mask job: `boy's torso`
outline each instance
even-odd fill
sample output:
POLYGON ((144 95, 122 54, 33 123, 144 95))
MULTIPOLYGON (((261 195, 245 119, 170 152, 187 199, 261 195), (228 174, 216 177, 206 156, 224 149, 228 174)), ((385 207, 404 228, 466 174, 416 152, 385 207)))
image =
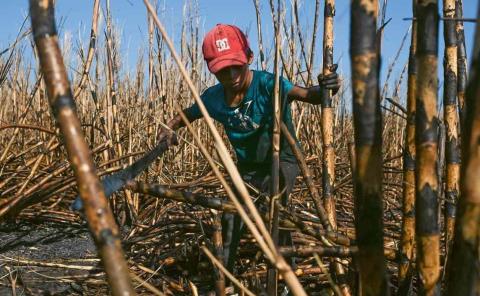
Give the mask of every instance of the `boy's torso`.
MULTIPOLYGON (((242 101, 236 107, 231 107, 226 104, 224 97, 224 89, 222 85, 218 84, 207 89, 202 95, 202 99, 211 117, 222 124, 230 141, 236 152, 239 165, 259 165, 269 163, 271 159, 272 119, 273 111, 272 96, 274 80, 274 75, 270 73, 261 71, 253 71, 253 79, 242 101)), ((280 88, 281 97, 284 102, 283 112, 283 120, 293 133, 293 127, 290 106, 286 95, 293 86, 289 81, 282 78, 280 88)), ((295 162, 290 148, 282 143, 281 152, 281 160, 295 162)))

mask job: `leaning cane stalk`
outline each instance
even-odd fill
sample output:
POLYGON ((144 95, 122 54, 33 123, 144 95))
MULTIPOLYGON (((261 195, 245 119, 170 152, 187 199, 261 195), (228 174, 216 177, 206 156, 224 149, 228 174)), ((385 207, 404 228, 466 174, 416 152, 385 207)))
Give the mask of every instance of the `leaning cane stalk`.
POLYGON ((307 86, 311 85, 311 68, 312 64, 310 63, 309 62, 306 51, 305 46, 305 42, 302 34, 302 30, 300 28, 299 12, 298 4, 298 0, 293 0, 293 5, 295 21, 297 34, 298 36, 301 50, 301 54, 304 60, 305 66, 306 66, 307 76, 305 83, 307 86))
POLYGON ((54 5, 53 0, 30 0, 30 12, 35 43, 44 77, 50 104, 63 136, 68 155, 76 177, 80 194, 86 206, 85 214, 93 237, 102 260, 113 295, 136 295, 130 280, 129 271, 121 248, 120 235, 100 182, 96 174, 96 170, 87 144, 83 136, 79 120, 77 116, 70 86, 60 50, 58 44, 54 15, 54 5))
POLYGON ((444 103, 444 122, 446 130, 445 152, 446 154, 446 178, 445 201, 445 247, 446 259, 448 255, 453 240, 455 215, 455 204, 459 195, 460 160, 458 131, 457 94, 457 41, 455 27, 455 23, 446 19, 455 17, 455 0, 443 0, 444 34, 445 47, 444 60, 444 93, 443 97, 444 103))
MULTIPOLYGON (((239 212, 233 202, 218 198, 207 197, 189 192, 172 189, 165 185, 155 184, 148 184, 131 180, 126 184, 127 188, 133 192, 145 194, 159 198, 197 205, 207 208, 232 213, 237 213, 239 212)), ((327 232, 312 228, 311 226, 299 217, 287 209, 280 205, 278 211, 284 215, 282 220, 279 219, 279 225, 286 228, 297 228, 303 233, 314 237, 323 242, 328 238, 328 245, 332 242, 339 245, 350 246, 351 242, 347 236, 336 233, 327 232)), ((205 153, 206 158, 210 158, 209 163, 215 165, 215 174, 223 184, 227 184, 224 177, 220 173, 211 156, 205 153)), ((264 213, 263 217, 266 222, 268 219, 268 213, 264 213)), ((226 191, 228 195, 233 194, 230 187, 226 191)))
POLYGON ((287 126, 282 122, 281 125, 281 130, 286 140, 290 146, 299 166, 303 176, 305 182, 308 188, 317 212, 318 217, 324 228, 327 232, 334 232, 334 231, 325 209, 322 205, 320 201, 320 195, 313 180, 313 175, 308 168, 305 158, 297 145, 296 141, 289 131, 287 126))
POLYGON ((418 73, 416 99, 417 112, 416 117, 416 200, 415 204, 416 224, 417 267, 419 274, 419 292, 423 295, 437 295, 441 292, 439 282, 440 276, 440 236, 438 216, 438 195, 439 187, 436 169, 438 142, 437 91, 438 80, 437 71, 438 37, 438 5, 437 0, 418 0, 417 9, 417 51, 416 58, 418 65, 418 73))
POLYGON ((80 94, 82 90, 84 85, 87 81, 88 74, 93 60, 95 51, 97 38, 98 20, 99 14, 100 0, 95 0, 93 6, 92 21, 89 46, 85 63, 83 67, 82 74, 80 81, 74 93, 74 98, 77 98, 80 94))
POLYGON ((242 295, 246 294, 247 295, 251 296, 256 295, 253 293, 234 277, 222 264, 219 260, 218 261, 205 246, 202 246, 201 249, 218 269, 222 271, 229 279, 229 280, 237 286, 242 291, 242 295))
POLYGON ((255 221, 256 225, 250 220, 239 201, 235 196, 229 196, 232 200, 239 211, 239 213, 246 225, 255 237, 262 250, 270 262, 276 266, 294 295, 306 295, 306 294, 298 279, 288 264, 278 251, 269 233, 267 228, 263 222, 259 213, 249 195, 246 187, 223 141, 205 107, 179 56, 176 51, 172 41, 167 34, 154 9, 148 0, 143 0, 146 6, 170 51, 173 58, 178 67, 200 110, 212 135, 218 153, 238 192, 249 211, 249 213, 255 221))
POLYGON ((412 25, 411 42, 409 55, 408 74, 407 107, 407 122, 404 153, 403 160, 404 173, 403 180, 403 206, 402 229, 400 242, 398 274, 399 290, 399 295, 409 295, 413 277, 413 272, 412 261, 414 252, 415 232, 415 160, 416 156, 415 147, 415 123, 416 101, 416 85, 417 73, 416 60, 415 56, 417 47, 417 25, 415 21, 417 0, 413 0, 412 3, 414 19, 412 21, 412 25))
POLYGON ((383 252, 383 218, 382 183, 382 121, 380 109, 379 85, 379 66, 380 62, 376 39, 376 21, 378 13, 378 0, 353 0, 351 7, 351 29, 350 50, 352 69, 353 110, 356 154, 356 166, 354 178, 354 182, 356 225, 356 234, 359 253, 356 258, 359 266, 361 295, 383 295, 388 294, 388 289, 385 258, 383 252))
MULTIPOLYGON (((480 171, 479 136, 480 138, 480 86, 478 82, 480 78, 480 23, 477 23, 476 28, 475 43, 472 58, 470 77, 466 95, 465 120, 464 124, 462 145, 461 192, 457 207, 457 216, 455 226, 455 234, 451 260, 447 274, 448 275, 447 286, 447 295, 478 295, 480 292, 480 288, 478 284, 480 281, 480 256, 479 252, 480 232, 480 185, 478 178, 480 171)), ((480 6, 477 15, 480 18, 480 6)))
MULTIPOLYGON (((320 10, 320 0, 315 0, 315 4, 313 28, 311 39, 310 50, 309 64, 308 68, 312 71, 314 63, 315 58, 317 33, 319 16, 320 10)), ((332 17, 332 41, 333 39, 333 15, 332 17)), ((309 73, 310 77, 312 76, 312 73, 309 73)), ((324 4, 327 5, 327 2, 324 4)), ((312 83, 311 81, 308 83, 312 83)))

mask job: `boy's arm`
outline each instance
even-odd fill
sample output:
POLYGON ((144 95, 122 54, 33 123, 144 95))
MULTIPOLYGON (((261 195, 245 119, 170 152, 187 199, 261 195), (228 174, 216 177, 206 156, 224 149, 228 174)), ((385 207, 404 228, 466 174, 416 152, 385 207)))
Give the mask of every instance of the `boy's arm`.
POLYGON ((316 105, 321 103, 322 95, 322 89, 319 85, 308 88, 306 88, 299 86, 293 86, 293 87, 288 93, 288 98, 293 101, 294 100, 302 101, 316 105))
MULTIPOLYGON (((174 134, 172 133, 182 127, 186 126, 185 125, 179 114, 176 114, 167 124, 168 129, 162 129, 159 135, 160 140, 161 139, 166 136, 168 136, 172 139, 174 134)), ((184 109, 181 111, 185 114, 187 118, 191 123, 196 120, 201 118, 189 112, 190 108, 186 108, 188 109, 184 109)))
POLYGON ((337 93, 340 87, 340 82, 338 76, 336 72, 336 65, 335 65, 331 74, 324 76, 321 73, 318 77, 319 85, 314 86, 306 88, 299 86, 295 86, 288 92, 288 96, 290 100, 297 100, 309 103, 316 105, 321 103, 323 96, 323 92, 327 90, 331 90, 333 95, 337 93))

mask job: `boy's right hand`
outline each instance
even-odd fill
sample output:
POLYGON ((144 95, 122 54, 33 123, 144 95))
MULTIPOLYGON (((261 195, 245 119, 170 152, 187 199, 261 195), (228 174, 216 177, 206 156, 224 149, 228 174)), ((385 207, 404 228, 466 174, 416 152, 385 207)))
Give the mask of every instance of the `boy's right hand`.
POLYGON ((158 136, 158 142, 167 141, 168 146, 173 145, 178 145, 178 139, 176 133, 170 130, 164 129, 162 129, 158 136))
POLYGON ((332 91, 332 95, 335 95, 338 91, 340 87, 340 81, 338 75, 336 71, 338 67, 338 65, 337 64, 333 64, 331 68, 331 73, 325 76, 323 74, 319 74, 317 78, 318 80, 319 85, 324 89, 330 90, 332 91))

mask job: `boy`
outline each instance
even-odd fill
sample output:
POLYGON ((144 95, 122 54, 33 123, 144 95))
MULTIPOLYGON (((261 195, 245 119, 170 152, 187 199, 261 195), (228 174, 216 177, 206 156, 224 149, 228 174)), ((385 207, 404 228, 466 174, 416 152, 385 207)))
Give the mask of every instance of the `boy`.
MULTIPOLYGON (((227 135, 236 153, 238 162, 237 167, 244 180, 265 193, 269 193, 271 166, 271 146, 272 140, 274 74, 263 71, 253 71, 248 69, 253 60, 253 55, 246 37, 240 29, 231 25, 217 24, 204 38, 202 49, 204 58, 211 73, 215 75, 219 83, 204 91, 201 98, 211 117, 223 124, 227 135)), ((290 102, 297 100, 313 104, 320 104, 323 90, 332 90, 334 94, 339 90, 339 83, 335 67, 332 74, 326 77, 319 76, 320 85, 308 88, 296 86, 285 79, 280 78, 280 94, 282 105, 281 111, 283 121, 293 136, 295 136, 291 115, 290 102)), ((288 197, 292 189, 299 170, 296 160, 287 142, 282 139, 280 154, 280 192, 283 192, 281 204, 286 205, 288 197)), ((241 234, 241 219, 235 215, 224 215, 223 219, 224 249, 224 258, 228 269, 232 271, 241 234)), ((195 104, 183 111, 191 123, 202 117, 199 107, 195 104)), ((178 114, 167 125, 174 130, 184 126, 178 114)), ((279 245, 291 244, 290 233, 281 232, 279 245)))

